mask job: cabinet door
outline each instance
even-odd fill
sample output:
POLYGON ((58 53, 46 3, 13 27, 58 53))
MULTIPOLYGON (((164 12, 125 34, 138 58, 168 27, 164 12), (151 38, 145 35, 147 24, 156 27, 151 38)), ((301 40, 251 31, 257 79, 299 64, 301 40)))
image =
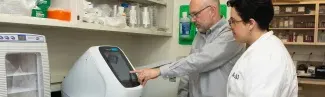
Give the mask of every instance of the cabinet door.
POLYGON ((43 86, 41 64, 40 58, 40 54, 36 53, 8 53, 6 56, 6 62, 5 60, 6 67, 7 95, 9 97, 43 97, 43 86))

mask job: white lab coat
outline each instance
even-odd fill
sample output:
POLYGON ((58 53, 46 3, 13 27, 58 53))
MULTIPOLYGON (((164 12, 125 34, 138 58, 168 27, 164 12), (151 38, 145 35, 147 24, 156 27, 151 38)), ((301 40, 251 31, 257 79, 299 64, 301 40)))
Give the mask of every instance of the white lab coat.
POLYGON ((298 85, 295 66, 286 48, 280 40, 275 36, 274 36, 272 31, 271 31, 264 34, 249 47, 240 58, 236 63, 231 72, 228 78, 227 91, 227 97, 298 97, 298 85))

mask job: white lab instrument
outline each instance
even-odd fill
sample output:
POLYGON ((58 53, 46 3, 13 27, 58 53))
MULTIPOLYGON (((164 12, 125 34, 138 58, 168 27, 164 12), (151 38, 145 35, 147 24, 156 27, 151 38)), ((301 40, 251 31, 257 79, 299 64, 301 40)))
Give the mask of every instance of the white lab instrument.
POLYGON ((134 69, 134 68, 124 53, 120 48, 113 46, 95 46, 88 49, 77 61, 69 72, 69 74, 65 78, 62 84, 62 96, 65 97, 140 97, 142 92, 142 87, 138 81, 136 74, 128 73, 134 69))
POLYGON ((0 33, 0 81, 1 85, 0 86, 0 96, 3 97, 50 97, 50 76, 48 58, 47 46, 45 36, 41 35, 20 33, 0 33))

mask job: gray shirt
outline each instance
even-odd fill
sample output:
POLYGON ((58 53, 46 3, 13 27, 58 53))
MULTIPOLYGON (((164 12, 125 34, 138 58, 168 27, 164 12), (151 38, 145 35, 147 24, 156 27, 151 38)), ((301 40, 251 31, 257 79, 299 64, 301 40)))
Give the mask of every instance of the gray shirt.
POLYGON ((245 50, 245 46, 236 42, 230 29, 229 25, 226 20, 223 18, 210 28, 210 30, 204 34, 198 33, 194 40, 192 49, 191 50, 191 54, 185 58, 179 60, 170 64, 160 67, 161 75, 166 78, 183 76, 188 75, 189 77, 189 91, 190 97, 226 97, 226 91, 227 79, 230 72, 237 60, 245 50))

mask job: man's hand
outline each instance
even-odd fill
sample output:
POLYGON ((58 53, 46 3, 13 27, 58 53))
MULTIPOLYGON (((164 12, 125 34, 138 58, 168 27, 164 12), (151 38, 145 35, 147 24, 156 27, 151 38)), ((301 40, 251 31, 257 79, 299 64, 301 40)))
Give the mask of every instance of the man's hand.
POLYGON ((140 84, 144 86, 147 82, 148 80, 157 78, 160 74, 160 70, 158 69, 142 69, 138 70, 130 71, 130 73, 137 73, 138 75, 138 80, 140 83, 140 84))

